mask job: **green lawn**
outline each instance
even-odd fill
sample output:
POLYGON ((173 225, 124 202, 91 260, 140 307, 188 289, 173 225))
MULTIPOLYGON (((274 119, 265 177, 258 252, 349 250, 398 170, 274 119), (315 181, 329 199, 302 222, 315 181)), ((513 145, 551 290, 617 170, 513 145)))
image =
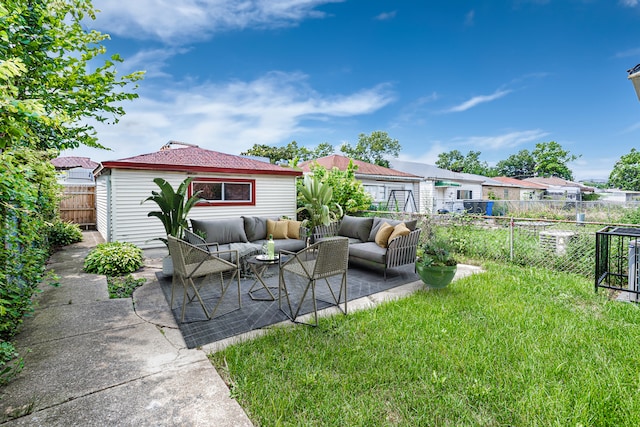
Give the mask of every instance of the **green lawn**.
POLYGON ((491 426, 640 426, 640 312, 635 305, 606 300, 603 290, 596 296, 591 281, 577 276, 542 270, 491 264, 486 266, 487 272, 454 282, 445 290, 420 292, 401 300, 384 304, 372 309, 324 319, 317 328, 302 326, 280 328, 256 340, 233 346, 211 356, 211 360, 230 385, 232 394, 242 405, 256 425, 403 426, 455 426, 468 425, 491 426))

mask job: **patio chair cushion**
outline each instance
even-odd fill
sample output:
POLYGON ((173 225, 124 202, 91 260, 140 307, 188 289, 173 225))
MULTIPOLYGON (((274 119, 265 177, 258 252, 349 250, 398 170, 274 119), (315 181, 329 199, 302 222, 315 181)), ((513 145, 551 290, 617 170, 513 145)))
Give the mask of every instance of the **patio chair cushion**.
POLYGON ((373 222, 370 233, 367 239, 362 240, 364 241, 375 242, 375 237, 381 226, 385 222, 394 227, 404 221, 406 227, 411 231, 415 230, 417 224, 417 220, 412 220, 406 221, 386 219, 388 218, 373 217, 373 222))
POLYGON ((373 222, 373 218, 354 217, 352 216, 346 215, 342 218, 338 232, 338 235, 357 239, 363 242, 367 242, 373 222))
POLYGON ((239 242, 249 242, 245 233, 243 218, 239 217, 237 218, 207 220, 201 220, 191 219, 192 228, 194 232, 201 231, 207 235, 205 239, 207 243, 216 243, 223 244, 239 242))
POLYGON ((375 243, 382 248, 387 248, 389 238, 394 231, 394 227, 390 225, 385 221, 380 227, 376 235, 375 239, 375 243))

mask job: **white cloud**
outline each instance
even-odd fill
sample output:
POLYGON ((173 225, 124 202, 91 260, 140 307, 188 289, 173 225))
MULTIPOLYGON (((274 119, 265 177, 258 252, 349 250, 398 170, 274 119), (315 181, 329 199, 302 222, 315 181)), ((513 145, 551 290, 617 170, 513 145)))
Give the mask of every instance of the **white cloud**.
POLYGON ((516 131, 494 136, 477 136, 457 138, 455 140, 455 145, 468 145, 477 149, 485 149, 496 150, 516 147, 533 142, 540 142, 545 136, 549 135, 549 133, 539 129, 533 129, 535 130, 516 131))
POLYGON ((472 26, 474 25, 475 17, 475 12, 474 10, 470 10, 465 16, 465 25, 468 26, 472 26))
POLYGON ((310 18, 324 18, 327 14, 315 8, 328 3, 337 3, 345 0, 168 0, 133 0, 129 1, 95 0, 94 5, 100 11, 95 22, 97 27, 110 33, 129 38, 152 39, 160 39, 166 43, 175 45, 205 39, 218 32, 250 27, 265 28, 273 28, 296 25, 300 21, 310 18))
POLYGON ((640 0, 620 0, 620 4, 626 7, 635 7, 639 5, 640 4, 640 0))
POLYGON ((477 96, 456 106, 449 108, 443 112, 449 113, 456 112, 462 112, 472 108, 480 104, 490 102, 501 98, 507 95, 513 91, 511 90, 498 90, 490 95, 477 96))
POLYGON ((389 12, 384 12, 380 14, 375 17, 376 20, 384 21, 392 19, 396 16, 397 12, 396 10, 389 12))
POLYGON ((127 113, 116 126, 97 125, 101 144, 114 150, 111 154, 83 148, 63 155, 77 155, 88 156, 98 160, 117 159, 155 151, 170 139, 196 144, 204 148, 234 154, 238 154, 256 144, 274 145, 287 142, 314 131, 315 122, 368 114, 384 107, 393 101, 394 96, 389 85, 384 84, 349 94, 327 95, 316 92, 308 85, 306 76, 299 73, 273 72, 253 81, 234 81, 221 84, 208 84, 187 88, 175 88, 153 91, 153 100, 142 92, 139 99, 125 106, 127 113))

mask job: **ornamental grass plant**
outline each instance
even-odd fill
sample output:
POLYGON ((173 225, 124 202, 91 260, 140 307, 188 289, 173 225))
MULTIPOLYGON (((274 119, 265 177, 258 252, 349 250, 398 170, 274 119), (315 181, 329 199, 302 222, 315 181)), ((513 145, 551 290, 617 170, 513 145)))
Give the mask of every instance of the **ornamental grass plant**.
POLYGON ((256 425, 443 426, 564 425, 633 426, 640 425, 639 353, 636 346, 640 338, 640 313, 637 305, 609 300, 604 293, 594 293, 592 281, 576 275, 545 270, 488 263, 485 272, 456 281, 444 290, 418 292, 406 298, 382 304, 371 309, 323 319, 317 328, 297 326, 275 328, 263 337, 231 346, 209 357, 229 384, 233 397, 238 400, 256 425))

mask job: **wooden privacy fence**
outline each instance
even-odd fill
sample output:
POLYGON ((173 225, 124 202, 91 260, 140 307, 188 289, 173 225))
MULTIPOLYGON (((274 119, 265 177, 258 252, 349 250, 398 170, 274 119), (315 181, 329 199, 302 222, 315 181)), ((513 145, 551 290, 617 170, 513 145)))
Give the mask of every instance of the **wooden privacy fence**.
POLYGON ((60 216, 63 221, 71 222, 77 224, 82 227, 89 228, 95 228, 96 224, 96 212, 95 189, 95 185, 68 185, 64 187, 63 194, 60 204, 60 216))

